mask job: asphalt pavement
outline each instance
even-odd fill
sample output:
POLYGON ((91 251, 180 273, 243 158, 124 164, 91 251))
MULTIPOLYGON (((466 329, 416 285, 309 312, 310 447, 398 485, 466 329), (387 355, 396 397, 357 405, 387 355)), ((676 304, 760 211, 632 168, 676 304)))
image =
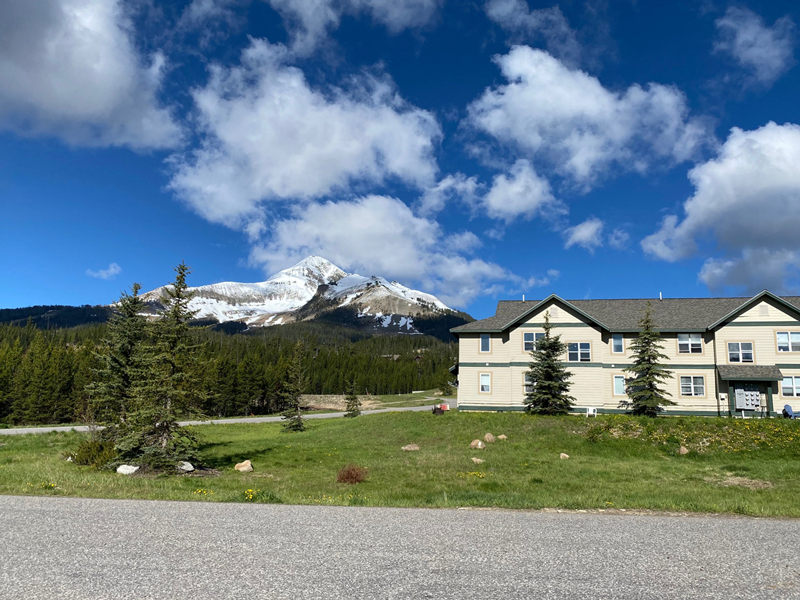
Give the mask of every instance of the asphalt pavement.
POLYGON ((252 599, 566 599, 705 599, 800 598, 800 521, 704 516, 680 517, 510 511, 408 509, 196 503, 0 496, 0 597, 4 600, 186 599, 199 600, 252 599))
MULTIPOLYGON (((89 432, 92 428, 88 426, 48 426, 43 427, 28 427, 0 429, 0 435, 15 435, 73 431, 82 432, 89 432)), ((249 417, 187 421, 178 422, 180 426, 195 425, 243 423, 261 423, 278 422, 282 421, 282 416, 269 416, 267 417, 249 417)), ((382 409, 363 410, 362 415, 376 414, 390 412, 417 411, 429 411, 433 409, 434 405, 386 408, 382 409)), ((317 419, 340 418, 344 416, 345 412, 332 412, 330 413, 320 413, 304 414, 305 419, 317 419)))

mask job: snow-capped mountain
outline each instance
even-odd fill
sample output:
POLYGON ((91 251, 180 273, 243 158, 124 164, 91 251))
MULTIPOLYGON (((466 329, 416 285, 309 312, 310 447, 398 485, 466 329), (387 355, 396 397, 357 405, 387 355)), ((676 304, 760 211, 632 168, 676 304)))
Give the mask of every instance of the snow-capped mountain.
MULTIPOLYGON (((409 333, 416 333, 413 324, 413 315, 437 315, 451 310, 435 296, 408 288, 397 282, 375 276, 369 277, 347 273, 326 259, 316 256, 309 256, 292 267, 279 272, 261 283, 244 283, 226 282, 190 288, 193 295, 189 308, 197 311, 197 318, 213 318, 220 322, 239 321, 250 326, 268 326, 313 319, 321 313, 341 307, 351 307, 359 318, 372 319, 378 327, 392 328, 409 333)), ((158 309, 165 286, 142 295, 154 313, 158 309)))

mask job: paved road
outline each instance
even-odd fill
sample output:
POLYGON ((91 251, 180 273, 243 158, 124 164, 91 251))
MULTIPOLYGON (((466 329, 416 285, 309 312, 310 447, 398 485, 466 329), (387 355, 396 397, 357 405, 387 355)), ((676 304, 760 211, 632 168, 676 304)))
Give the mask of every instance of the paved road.
MULTIPOLYGON (((18 428, 0 429, 0 435, 16 435, 36 433, 64 432, 71 431, 85 432, 91 429, 87 426, 55 426, 51 427, 40 427, 18 428)), ((181 425, 225 424, 236 423, 257 423, 278 422, 283 419, 279 415, 269 417, 249 417, 199 421, 184 421, 178 423, 181 425)), ((431 411, 434 405, 426 405, 428 406, 402 407, 367 410, 361 412, 364 415, 401 411, 431 411)), ((345 412, 335 412, 333 413, 320 413, 303 415, 308 419, 342 418, 345 412)))
POLYGON ((134 600, 189 598, 194 600, 259 599, 536 599, 687 599, 800 598, 800 520, 789 521, 710 517, 678 517, 459 510, 395 509, 130 501, 0 496, 0 596, 5 600, 25 599, 134 600))

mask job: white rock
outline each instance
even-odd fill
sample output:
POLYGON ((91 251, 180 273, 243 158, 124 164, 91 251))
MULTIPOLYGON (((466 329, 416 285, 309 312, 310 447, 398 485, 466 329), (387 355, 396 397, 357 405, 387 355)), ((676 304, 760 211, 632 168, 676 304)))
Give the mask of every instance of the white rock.
POLYGON ((486 460, 475 457, 471 457, 473 458, 471 460, 476 464, 480 464, 486 462, 484 461, 486 460))
POLYGON ((485 448, 485 445, 483 441, 476 439, 471 442, 470 447, 472 449, 481 449, 485 448))
POLYGON ((408 452, 413 451, 419 451, 420 447, 416 444, 409 444, 407 445, 402 447, 401 450, 408 452))
POLYGON ((178 464, 178 469, 184 472, 190 472, 194 471, 194 468, 192 464, 186 461, 183 461, 178 464))
POLYGON ((560 455, 560 459, 569 459, 570 457, 569 455, 565 453, 561 453, 560 455))
POLYGON ((72 456, 68 456, 66 460, 68 462, 74 462, 73 458, 72 456))
POLYGON ((126 475, 130 475, 134 473, 139 470, 140 466, 124 465, 120 465, 115 472, 126 475))

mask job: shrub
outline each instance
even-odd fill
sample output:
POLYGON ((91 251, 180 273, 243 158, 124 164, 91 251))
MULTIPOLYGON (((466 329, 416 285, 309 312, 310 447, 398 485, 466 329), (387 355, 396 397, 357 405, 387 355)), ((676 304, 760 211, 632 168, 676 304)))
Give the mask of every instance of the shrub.
POLYGON ((349 464, 342 468, 337 475, 337 482, 341 483, 354 484, 360 483, 366 481, 368 473, 367 469, 354 464, 349 464))
POLYGON ((100 468, 110 463, 116 459, 117 453, 113 441, 108 441, 94 440, 93 439, 82 441, 75 452, 69 455, 75 464, 95 467, 100 468))

